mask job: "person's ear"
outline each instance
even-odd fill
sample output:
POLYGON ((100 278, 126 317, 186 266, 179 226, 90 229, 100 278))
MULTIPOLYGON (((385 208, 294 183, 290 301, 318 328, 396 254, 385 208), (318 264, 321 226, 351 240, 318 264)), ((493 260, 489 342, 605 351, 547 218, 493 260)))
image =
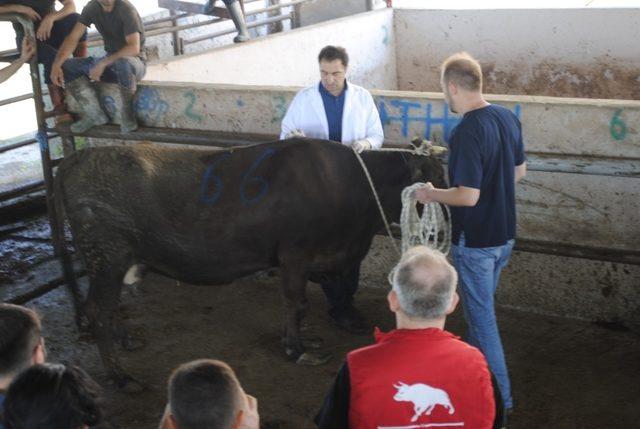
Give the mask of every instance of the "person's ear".
POLYGON ((389 308, 393 313, 396 313, 399 309, 400 308, 398 298, 396 293, 392 288, 388 294, 387 298, 388 302, 389 308))
POLYGON ((456 293, 458 292, 454 292, 452 300, 450 305, 446 312, 446 315, 448 315, 452 314, 455 310, 458 304, 460 299, 458 294, 456 293))
POLYGON ((179 429, 174 417, 171 413, 169 405, 167 404, 162 418, 159 427, 159 429, 179 429))
POLYGON ((31 365, 41 364, 45 363, 46 359, 46 352, 45 348, 44 339, 41 337, 33 351, 31 358, 31 365))
POLYGON ((239 410, 236 416, 236 418, 234 424, 233 423, 232 429, 240 429, 243 421, 243 410, 239 410))
POLYGON ((448 89, 450 94, 455 95, 457 95, 458 91, 457 85, 452 81, 449 81, 447 85, 448 85, 448 89))

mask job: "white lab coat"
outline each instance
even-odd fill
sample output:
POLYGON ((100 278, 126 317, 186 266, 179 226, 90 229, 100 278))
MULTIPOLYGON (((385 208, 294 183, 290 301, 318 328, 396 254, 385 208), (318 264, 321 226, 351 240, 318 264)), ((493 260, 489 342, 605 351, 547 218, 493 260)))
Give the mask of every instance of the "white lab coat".
MULTIPOLYGON (((374 150, 381 147, 384 139, 383 130, 378 111, 371 95, 367 90, 349 82, 346 91, 342 122, 342 143, 349 146, 355 141, 367 138, 374 150)), ((318 83, 298 92, 291 103, 282 122, 280 139, 284 139, 286 135, 295 130, 302 130, 307 138, 329 139, 328 123, 318 83)))

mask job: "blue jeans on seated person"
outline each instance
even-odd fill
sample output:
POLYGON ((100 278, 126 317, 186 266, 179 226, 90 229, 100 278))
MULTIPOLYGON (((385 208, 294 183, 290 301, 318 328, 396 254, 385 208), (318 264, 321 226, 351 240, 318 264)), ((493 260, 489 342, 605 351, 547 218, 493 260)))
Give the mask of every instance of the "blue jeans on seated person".
MULTIPOLYGON (((137 82, 141 80, 146 72, 146 65, 139 57, 125 57, 117 60, 105 69, 100 81, 110 83, 116 83, 134 93, 137 87, 137 82)), ((82 76, 89 76, 90 72, 102 58, 90 57, 84 58, 75 58, 69 59, 64 62, 62 67, 64 73, 65 81, 70 82, 82 76)))
POLYGON ((510 382, 495 314, 494 299, 502 269, 507 265, 514 245, 515 240, 509 240, 505 245, 485 248, 475 248, 465 247, 464 235, 462 233, 458 245, 452 245, 452 255, 454 264, 459 276, 459 290, 467 326, 467 334, 465 340, 482 351, 498 383, 505 408, 509 409, 513 407, 510 382))

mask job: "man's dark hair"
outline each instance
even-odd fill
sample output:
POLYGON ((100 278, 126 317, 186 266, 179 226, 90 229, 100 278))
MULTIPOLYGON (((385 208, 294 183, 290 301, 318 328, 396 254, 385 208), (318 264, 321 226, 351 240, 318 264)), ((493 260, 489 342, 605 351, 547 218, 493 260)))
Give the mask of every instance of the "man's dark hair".
POLYGON ((179 366, 171 375, 169 381, 169 406, 179 429, 230 429, 235 422, 236 412, 240 408, 241 392, 239 383, 232 369, 226 364, 220 361, 203 359, 190 362, 179 366))
POLYGON ((335 60, 340 60, 342 64, 345 68, 348 67, 349 59, 348 55, 345 48, 337 46, 328 45, 323 48, 320 52, 318 56, 318 62, 324 61, 331 62, 335 60))
POLYGON ((0 376, 6 377, 19 372, 30 365, 30 360, 34 349, 40 340, 41 332, 40 320, 34 311, 24 307, 8 304, 0 304, 0 376))
POLYGON ((86 373, 79 368, 60 364, 40 364, 32 366, 16 377, 9 387, 4 404, 4 424, 7 429, 75 429, 80 428, 84 425, 94 426, 100 423, 102 415, 98 400, 99 387, 86 373))

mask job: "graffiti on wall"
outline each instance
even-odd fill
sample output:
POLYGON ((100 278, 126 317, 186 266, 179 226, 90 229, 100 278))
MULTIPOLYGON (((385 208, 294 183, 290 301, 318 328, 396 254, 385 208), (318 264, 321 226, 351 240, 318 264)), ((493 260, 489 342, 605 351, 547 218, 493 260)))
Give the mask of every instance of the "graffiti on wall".
POLYGON ((156 124, 169 110, 169 104, 161 98, 159 93, 155 88, 145 86, 140 89, 137 96, 137 100, 135 106, 139 116, 145 122, 149 124, 156 124))
POLYGON ((183 95, 187 100, 187 104, 184 111, 185 116, 190 119, 199 122, 201 122, 203 119, 202 115, 196 114, 198 113, 193 112, 194 104, 195 106, 197 98, 193 90, 188 92, 183 95))
POLYGON ((620 141, 625 139, 627 135, 627 128, 625 123, 621 116, 622 112, 622 109, 617 109, 614 114, 611 120, 609 125, 609 129, 611 137, 615 140, 620 141))
MULTIPOLYGON (((396 123, 401 124, 401 133, 403 137, 409 137, 409 131, 412 124, 419 124, 423 126, 424 130, 422 137, 430 139, 435 128, 440 126, 445 143, 447 142, 452 131, 461 119, 458 115, 452 114, 447 103, 441 103, 421 102, 413 100, 377 98, 377 102, 379 113, 383 127, 396 123), (395 115, 390 112, 397 112, 395 115)), ((516 116, 520 119, 521 113, 521 105, 515 105, 513 111, 516 116)))

